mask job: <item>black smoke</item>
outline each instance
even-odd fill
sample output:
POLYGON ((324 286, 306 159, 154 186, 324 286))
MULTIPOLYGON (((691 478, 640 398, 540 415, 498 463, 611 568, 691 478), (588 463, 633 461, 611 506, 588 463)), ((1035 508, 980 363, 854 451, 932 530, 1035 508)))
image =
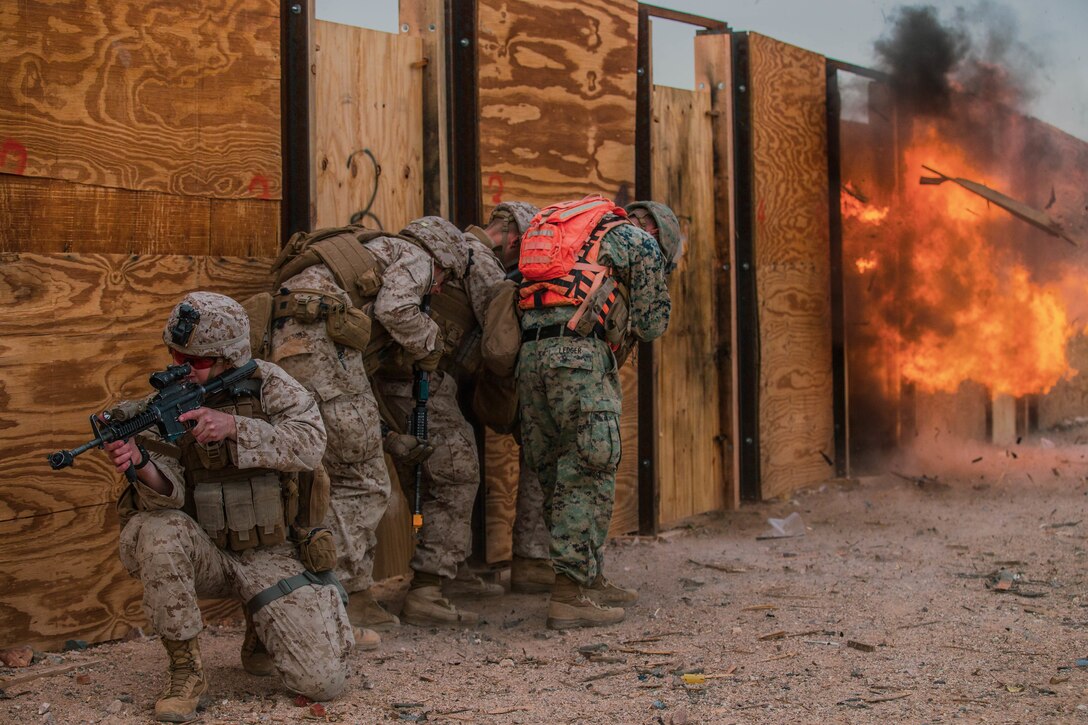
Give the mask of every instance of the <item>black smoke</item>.
POLYGON ((890 76, 890 84, 898 101, 920 114, 943 114, 949 110, 953 93, 952 76, 966 55, 969 47, 968 36, 961 30, 943 25, 939 20, 936 8, 932 6, 902 6, 894 10, 889 17, 890 27, 874 46, 878 60, 878 66, 890 76))

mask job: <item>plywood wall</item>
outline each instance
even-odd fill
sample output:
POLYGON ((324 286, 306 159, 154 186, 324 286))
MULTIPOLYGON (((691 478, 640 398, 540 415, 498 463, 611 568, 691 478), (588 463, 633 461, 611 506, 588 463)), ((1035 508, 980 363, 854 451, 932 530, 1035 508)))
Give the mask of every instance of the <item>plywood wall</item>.
POLYGON ((721 396, 716 370, 718 363, 718 315, 717 260, 719 252, 715 237, 714 166, 711 96, 707 90, 691 91, 658 86, 653 89, 652 153, 654 198, 668 204, 677 216, 686 239, 685 255, 668 280, 673 312, 667 333, 654 343, 658 372, 656 379, 656 421, 660 431, 657 454, 658 520, 662 527, 698 513, 725 508, 725 481, 720 442, 722 433, 721 396))
POLYGON ((422 38, 390 33, 316 20, 314 30, 315 54, 315 126, 313 146, 317 192, 315 228, 347 225, 355 214, 368 226, 395 231, 423 214, 423 74, 425 66, 422 38))
POLYGON ((754 217, 754 246, 758 303, 760 376, 758 387, 761 494, 766 499, 830 477, 834 471, 831 358, 828 190, 825 59, 821 56, 754 33, 750 37, 750 75, 754 217))
MULTIPOLYGON (((637 3, 632 0, 579 2, 564 0, 536 3, 523 0, 478 0, 480 159, 484 221, 494 206, 504 200, 518 200, 543 205, 592 193, 630 201, 634 183, 634 153, 637 33, 637 3)), ((504 561, 511 557, 511 531, 517 479, 516 445, 488 432, 485 483, 487 490, 488 562, 504 561)), ((617 498, 612 533, 637 530, 637 371, 631 363, 620 372, 624 395, 621 425, 624 451, 617 480, 617 498)))
MULTIPOLYGON (((184 292, 199 288, 245 296, 266 286, 268 259, 279 251, 280 131, 279 3, 274 0, 231 0, 168 5, 94 0, 7 3, 0 35, 0 341, 0 445, 4 451, 0 481, 0 647, 21 643, 50 648, 72 638, 96 641, 118 637, 142 621, 139 584, 126 575, 117 557, 117 522, 113 506, 121 484, 97 451, 82 456, 74 469, 53 473, 44 459, 51 450, 74 447, 91 437, 87 416, 118 399, 145 393, 148 373, 167 362, 160 335, 167 312, 184 292)), ((237 606, 231 603, 208 606, 213 617, 237 606)))

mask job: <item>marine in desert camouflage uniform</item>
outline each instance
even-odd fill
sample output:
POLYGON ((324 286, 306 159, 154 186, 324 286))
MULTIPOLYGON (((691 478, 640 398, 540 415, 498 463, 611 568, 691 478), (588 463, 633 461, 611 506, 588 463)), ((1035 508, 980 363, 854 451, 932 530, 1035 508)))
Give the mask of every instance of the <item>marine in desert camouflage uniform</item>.
MULTIPOLYGON (((329 435, 324 461, 333 485, 327 524, 335 535, 339 557, 336 574, 351 595, 348 610, 353 623, 364 628, 360 643, 366 648, 376 647, 381 637, 372 630, 384 630, 399 625, 399 620, 380 606, 371 594, 377 528, 386 510, 390 494, 390 479, 383 454, 383 441, 409 459, 426 455, 426 450, 412 437, 395 432, 382 436, 378 406, 364 363, 364 351, 331 340, 325 320, 304 321, 288 317, 273 327, 272 358, 304 384, 316 398, 329 435)), ((412 359, 437 363, 441 344, 438 328, 420 309, 421 299, 433 288, 437 276, 460 277, 466 264, 460 256, 438 248, 433 252, 394 236, 379 236, 362 244, 380 264, 380 281, 371 314, 412 359)), ((351 307, 351 299, 326 264, 314 264, 281 283, 282 289, 303 294, 321 293, 351 307)))
MULTIPOLYGON (((603 580, 603 550, 614 504, 615 476, 621 452, 620 435, 621 390, 616 359, 607 341, 596 336, 537 336, 542 329, 565 326, 577 310, 573 305, 524 310, 521 324, 525 332, 517 370, 523 444, 527 461, 538 474, 545 497, 545 518, 551 532, 550 553, 556 576, 548 612, 548 627, 560 629, 578 626, 596 626, 623 621, 624 610, 597 601, 625 600, 634 594, 603 580), (603 595, 589 596, 593 588, 606 590, 603 595)), ((671 261, 662 254, 663 244, 641 225, 623 222, 603 235, 598 261, 626 290, 627 320, 625 334, 630 339, 650 341, 664 333, 672 310, 665 277, 671 261)), ((680 243, 679 226, 668 207, 656 204, 655 213, 668 217, 667 233, 675 232, 675 246, 678 258, 680 243)))
MULTIPOLYGON (((194 491, 209 485, 200 473, 245 479, 246 470, 267 477, 272 471, 275 490, 281 491, 278 472, 309 471, 320 463, 326 433, 315 401, 307 391, 275 364, 258 361, 254 379, 259 381, 259 396, 247 402, 256 417, 237 414, 240 399, 226 395, 180 417, 193 426, 173 449, 149 434, 104 445, 119 472, 135 465, 137 480, 125 490, 118 505, 123 527, 120 537, 120 558, 129 572, 143 583, 145 611, 169 654, 169 682, 155 706, 156 720, 181 723, 193 718, 209 687, 197 641, 203 625, 197 602, 200 597, 235 597, 245 602, 292 578, 297 588, 279 595, 248 615, 242 665, 255 675, 277 672, 288 689, 319 701, 336 697, 345 686, 353 634, 337 587, 301 578, 304 568, 291 542, 234 550, 217 546, 203 525, 192 517, 194 491), (225 467, 214 471, 192 462, 226 451, 225 467)), ((226 296, 194 291, 175 307, 162 334, 177 363, 190 363, 190 380, 200 383, 251 360, 248 320, 242 307, 226 296)))
MULTIPOLYGON (((468 261, 464 279, 448 279, 431 302, 434 317, 443 320, 438 311, 448 300, 456 300, 458 323, 444 319, 446 355, 430 378, 430 396, 428 402, 428 436, 434 452, 423 462, 422 526, 410 565, 415 574, 401 614, 405 622, 423 626, 476 624, 477 614, 457 607, 445 597, 471 547, 471 513, 480 483, 480 469, 474 431, 462 412, 458 400, 458 375, 461 370, 451 359, 459 357, 463 344, 470 345, 472 329, 481 321, 492 289, 505 275, 493 253, 473 235, 463 233, 445 219, 432 216, 414 220, 399 233, 423 244, 442 244, 457 247, 468 261)), ((379 394, 398 425, 405 423, 415 403, 411 370, 380 372, 375 383, 379 394)), ((479 597, 503 593, 501 586, 486 583, 462 569, 459 593, 466 593, 466 588, 479 597)), ((412 480, 411 468, 402 467, 402 480, 412 480)))

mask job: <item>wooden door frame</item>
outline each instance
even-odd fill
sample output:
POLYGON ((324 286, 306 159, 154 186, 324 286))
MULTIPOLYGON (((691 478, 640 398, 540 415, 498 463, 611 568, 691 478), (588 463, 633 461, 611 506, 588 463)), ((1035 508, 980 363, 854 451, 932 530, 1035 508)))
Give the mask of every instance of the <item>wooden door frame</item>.
MULTIPOLYGON (((654 17, 695 26, 707 32, 728 33, 732 31, 725 22, 656 6, 640 3, 638 7, 636 74, 635 184, 634 197, 639 200, 653 199, 652 123, 653 119, 652 34, 650 18, 654 17)), ((643 535, 656 534, 659 525, 657 466, 657 401, 655 392, 658 369, 653 342, 639 342, 637 355, 638 425, 638 511, 639 533, 643 535)))

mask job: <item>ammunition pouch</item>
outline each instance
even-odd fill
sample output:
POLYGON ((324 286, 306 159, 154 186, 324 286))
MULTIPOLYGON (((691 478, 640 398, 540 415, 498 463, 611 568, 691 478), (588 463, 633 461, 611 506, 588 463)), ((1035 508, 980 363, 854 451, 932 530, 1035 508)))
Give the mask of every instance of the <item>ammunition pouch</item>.
POLYGON ((248 479, 222 482, 206 481, 198 484, 191 490, 195 519, 217 546, 237 552, 260 546, 272 546, 286 541, 285 514, 281 480, 275 472, 267 472, 248 479))
POLYGON ((612 276, 608 276, 592 294, 588 295, 582 304, 584 309, 572 331, 580 337, 588 337, 593 333, 598 324, 611 312, 610 299, 618 286, 616 281, 612 276))
POLYGON ((330 529, 315 527, 306 531, 302 529, 297 529, 298 539, 299 558, 307 570, 314 573, 320 573, 333 570, 336 564, 337 559, 335 539, 330 529))
POLYGON ((334 297, 317 290, 297 289, 279 293, 273 299, 272 319, 276 321, 285 318, 293 318, 304 324, 308 324, 324 320, 328 335, 335 343, 361 351, 365 351, 370 340, 372 327, 372 322, 369 316, 360 309, 346 304, 334 297))
POLYGON ((511 279, 501 283, 486 307, 481 344, 481 354, 484 364, 490 372, 501 377, 509 377, 513 375, 521 343, 521 327, 517 304, 517 286, 511 279))

